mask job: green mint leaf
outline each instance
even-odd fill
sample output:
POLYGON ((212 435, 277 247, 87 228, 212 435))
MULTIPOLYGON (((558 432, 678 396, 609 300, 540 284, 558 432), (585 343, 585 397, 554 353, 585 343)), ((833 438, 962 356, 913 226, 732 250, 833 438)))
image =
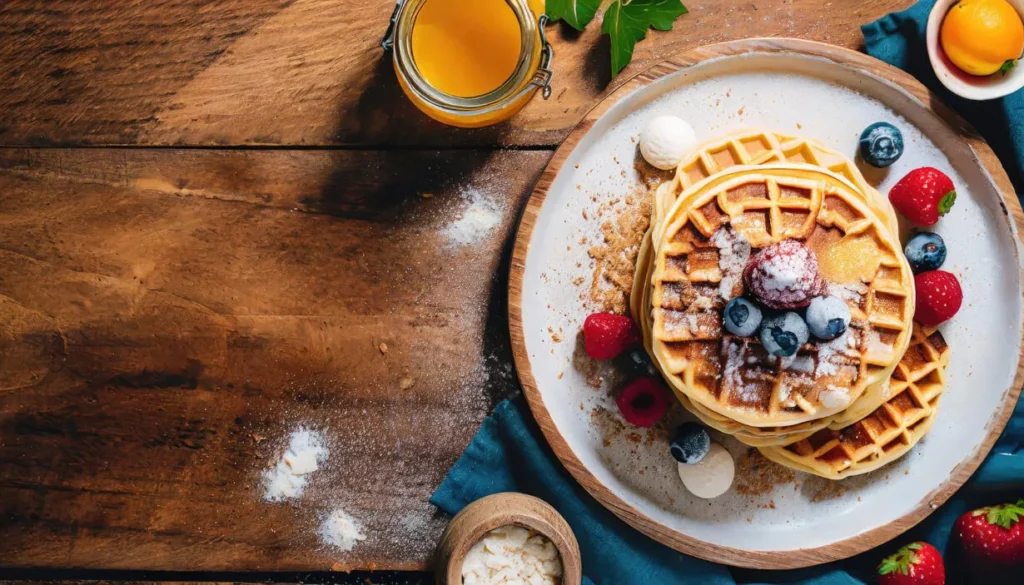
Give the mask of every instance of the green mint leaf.
POLYGON ((679 0, 615 0, 605 12, 602 31, 610 37, 612 74, 617 75, 632 59, 635 44, 645 38, 648 29, 653 27, 658 30, 670 30, 675 19, 688 11, 679 0))
POLYGON ((1013 67, 1014 68, 1017 64, 1017 59, 1011 59, 1004 62, 999 71, 1003 76, 1007 75, 1013 67))
POLYGON ((674 22, 677 18, 687 13, 688 9, 683 5, 680 0, 650 0, 646 1, 640 0, 633 0, 630 2, 627 0, 627 5, 642 8, 645 12, 651 28, 661 31, 666 31, 671 30, 674 22))
POLYGON ((582 31, 594 18, 602 0, 546 0, 546 14, 552 22, 563 20, 578 31, 582 31))

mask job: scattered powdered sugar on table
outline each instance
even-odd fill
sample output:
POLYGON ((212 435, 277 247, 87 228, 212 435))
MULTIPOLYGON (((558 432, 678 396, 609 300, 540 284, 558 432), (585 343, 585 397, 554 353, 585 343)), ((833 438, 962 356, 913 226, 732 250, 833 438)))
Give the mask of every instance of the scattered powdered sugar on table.
POLYGON ((743 271, 751 255, 751 246, 747 240, 727 225, 717 230, 712 236, 710 240, 719 250, 719 267, 722 272, 722 277, 719 287, 719 293, 724 300, 731 300, 736 286, 742 277, 743 271))
POLYGON ((470 187, 463 187, 459 192, 464 205, 458 216, 442 232, 445 239, 450 246, 464 246, 477 243, 491 233, 501 224, 503 216, 502 209, 491 195, 480 188, 470 187))
POLYGON ((289 446, 276 465, 264 473, 265 500, 272 502, 279 502, 300 497, 304 490, 310 474, 316 472, 329 455, 329 448, 320 433, 300 426, 290 435, 289 446))
POLYGON ((325 516, 320 526, 318 533, 323 543, 345 552, 352 550, 359 542, 366 539, 366 535, 363 530, 362 524, 355 518, 343 509, 339 507, 334 509, 325 516))

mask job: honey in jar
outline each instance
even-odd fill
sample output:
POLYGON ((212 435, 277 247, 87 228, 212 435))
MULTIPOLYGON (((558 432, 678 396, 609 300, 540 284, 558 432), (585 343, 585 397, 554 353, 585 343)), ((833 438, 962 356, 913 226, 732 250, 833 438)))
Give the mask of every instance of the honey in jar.
POLYGON ((399 82, 407 96, 424 113, 447 124, 463 127, 477 127, 493 124, 509 118, 525 105, 539 88, 547 98, 551 51, 543 36, 544 0, 407 0, 398 4, 392 20, 392 29, 382 45, 393 50, 393 60, 399 82))

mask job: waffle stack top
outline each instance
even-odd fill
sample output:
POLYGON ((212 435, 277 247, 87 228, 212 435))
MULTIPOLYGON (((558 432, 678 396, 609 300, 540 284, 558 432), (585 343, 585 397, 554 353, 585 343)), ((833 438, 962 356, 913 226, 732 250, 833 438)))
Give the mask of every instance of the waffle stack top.
POLYGON ((755 129, 703 144, 681 162, 674 177, 655 191, 651 225, 640 251, 630 306, 643 331, 645 344, 661 373, 683 405, 708 426, 762 449, 769 458, 788 466, 835 479, 872 470, 905 453, 929 427, 944 384, 942 375, 948 355, 938 332, 913 329, 914 279, 899 242, 894 211, 888 201, 866 182, 852 161, 810 140, 755 129), (833 340, 808 339, 791 357, 777 357, 765 349, 757 337, 737 337, 723 327, 723 309, 733 297, 754 297, 744 276, 753 254, 789 239, 808 249, 817 261, 820 294, 841 298, 849 307, 851 320, 845 332, 833 340), (913 338, 916 350, 913 365, 901 366, 913 338), (927 383, 906 381, 926 369, 927 383))

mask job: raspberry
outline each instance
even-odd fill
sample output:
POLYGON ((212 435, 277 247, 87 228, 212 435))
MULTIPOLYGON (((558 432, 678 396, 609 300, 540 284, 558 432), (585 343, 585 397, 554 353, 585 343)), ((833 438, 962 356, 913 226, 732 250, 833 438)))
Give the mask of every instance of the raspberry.
POLYGON ((626 385, 616 398, 616 403, 622 415, 629 423, 641 427, 650 427, 657 423, 664 415, 668 408, 669 402, 665 390, 660 382, 653 378, 644 377, 635 380, 626 385))
POLYGON ((763 249, 750 259, 744 271, 744 281, 749 290, 761 303, 770 308, 778 310, 791 310, 807 306, 813 298, 820 295, 824 289, 818 270, 817 262, 813 252, 800 242, 791 239, 778 242, 763 249))
POLYGON ((583 328, 585 350, 590 357, 600 360, 606 360, 613 359, 640 340, 640 336, 632 320, 625 316, 603 313, 598 313, 587 316, 583 328))
POLYGON ((934 327, 952 318, 960 309, 963 299, 962 289, 955 275, 941 270, 935 270, 921 273, 914 278, 917 299, 914 320, 925 326, 934 327))

